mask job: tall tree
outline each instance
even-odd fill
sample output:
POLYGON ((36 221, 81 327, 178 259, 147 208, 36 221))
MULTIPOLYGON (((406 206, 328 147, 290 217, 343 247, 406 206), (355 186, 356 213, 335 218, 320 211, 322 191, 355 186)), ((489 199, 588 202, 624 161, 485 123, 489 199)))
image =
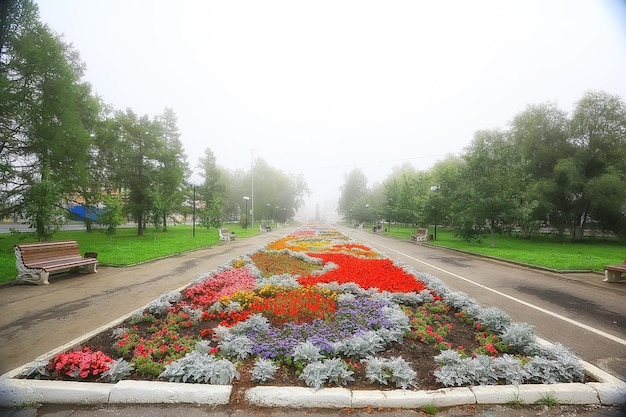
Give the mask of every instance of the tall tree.
POLYGON ((219 227, 223 220, 223 210, 225 195, 225 188, 221 180, 221 172, 216 162, 216 158, 213 152, 210 148, 206 148, 204 156, 199 159, 198 167, 200 170, 200 176, 204 179, 199 188, 200 194, 204 203, 204 207, 201 211, 201 223, 208 228, 209 226, 219 227))
POLYGON ((304 196, 309 193, 309 189, 304 177, 289 175, 271 166, 263 159, 257 158, 255 161, 254 173, 255 177, 255 218, 263 219, 267 222, 274 221, 279 221, 283 222, 293 217, 296 212, 304 203, 304 196))
POLYGON ((185 197, 184 191, 186 187, 185 180, 189 175, 190 171, 188 165, 187 158, 180 140, 180 135, 177 124, 177 117, 175 113, 172 109, 166 108, 161 116, 156 118, 153 122, 161 127, 160 131, 162 135, 160 139, 162 153, 156 157, 160 161, 160 166, 157 173, 157 178, 153 188, 154 196, 154 200, 159 204, 154 206, 155 215, 160 219, 163 231, 167 232, 167 218, 174 212, 179 211, 185 197))
POLYGON ((85 109, 89 108, 90 86, 81 82, 84 68, 76 52, 39 21, 37 8, 30 0, 11 1, 1 9, 0 23, 2 32, 2 47, 0 87, 0 129, 2 133, 2 142, 0 146, 0 172, 3 182, 0 196, 2 215, 21 213, 27 217, 41 241, 48 239, 64 221, 65 207, 62 201, 79 189, 85 178, 85 169, 90 141, 89 133, 85 126, 85 109))
POLYGON ((474 218, 474 225, 478 228, 487 227, 491 235, 491 246, 495 248, 495 233, 514 222, 514 215, 520 190, 520 184, 524 183, 520 162, 506 132, 495 130, 489 131, 478 131, 464 158, 466 162, 466 176, 471 188, 471 199, 468 203, 468 208, 474 218))
POLYGON ((339 214, 345 217, 349 217, 350 210, 357 200, 368 192, 367 182, 367 178, 361 169, 355 168, 347 174, 344 175, 344 184, 340 188, 340 197, 338 203, 338 208, 337 210, 339 214))
POLYGON ((116 175, 119 181, 127 191, 127 209, 137 223, 137 235, 141 236, 146 225, 147 219, 153 208, 155 194, 151 191, 157 179, 158 170, 161 164, 159 158, 163 152, 163 142, 159 140, 162 136, 162 126, 149 119, 146 114, 140 118, 131 110, 127 108, 126 112, 116 112, 116 119, 118 126, 119 153, 118 158, 120 163, 116 175))
POLYGON ((620 235, 626 235, 626 162, 626 105, 620 97, 603 92, 588 91, 576 105, 571 122, 572 141, 576 148, 576 152, 570 165, 577 172, 571 175, 577 182, 575 206, 578 210, 573 217, 571 227, 573 231, 572 236, 574 240, 581 240, 587 219, 598 220, 604 229, 612 231, 620 235))
POLYGON ((424 189, 427 189, 426 185, 428 182, 425 173, 416 171, 412 166, 407 164, 394 170, 391 175, 384 183, 385 190, 386 206, 384 212, 388 221, 395 221, 407 224, 415 224, 423 222, 427 220, 424 212, 426 204, 424 189))
POLYGON ((539 224, 546 222, 562 231, 569 227, 570 223, 569 219, 572 208, 571 198, 576 192, 569 183, 568 177, 563 170, 565 165, 564 160, 574 157, 575 148, 569 140, 569 120, 566 113, 558 108, 553 103, 529 105, 526 110, 515 116, 511 126, 511 133, 514 147, 521 157, 524 172, 528 178, 528 182, 520 196, 520 215, 517 222, 524 225, 528 233, 535 230, 539 224))

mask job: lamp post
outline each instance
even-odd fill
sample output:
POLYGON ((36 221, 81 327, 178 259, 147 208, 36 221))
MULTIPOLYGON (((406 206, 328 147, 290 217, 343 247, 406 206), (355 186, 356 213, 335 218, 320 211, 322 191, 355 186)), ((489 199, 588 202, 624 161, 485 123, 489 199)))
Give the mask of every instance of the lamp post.
POLYGON ((245 224, 244 229, 248 230, 247 229, 248 219, 248 213, 247 204, 249 199, 250 201, 250 197, 246 196, 243 197, 243 198, 245 201, 245 224))
POLYGON ((196 227, 195 229, 196 221, 196 185, 192 183, 193 191, 193 206, 192 225, 192 237, 195 238, 196 234, 196 227))
MULTIPOLYGON (((435 205, 435 215, 434 234, 434 239, 432 240, 436 240, 437 236, 437 225, 438 209, 438 205, 436 200, 435 205)), ((440 190, 441 186, 439 185, 434 185, 430 187, 430 191, 436 193, 440 190)))
POLYGON ((251 199, 252 197, 251 204, 251 224, 254 228, 254 153, 255 149, 250 149, 251 151, 251 199))

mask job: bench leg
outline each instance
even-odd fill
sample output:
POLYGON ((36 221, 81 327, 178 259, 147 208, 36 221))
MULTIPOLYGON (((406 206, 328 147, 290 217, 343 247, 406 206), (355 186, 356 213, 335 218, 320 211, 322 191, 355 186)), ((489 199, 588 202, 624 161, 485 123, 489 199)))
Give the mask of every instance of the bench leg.
POLYGON ((97 263, 92 263, 94 264, 84 265, 80 267, 79 268, 79 273, 86 273, 84 274, 91 273, 96 273, 97 271, 97 263))
POLYGON ((34 271, 32 272, 26 272, 19 274, 16 278, 16 283, 21 284, 49 285, 49 272, 43 271, 38 272, 34 271))
POLYGON ((615 271, 605 270, 605 278, 602 282, 620 282, 625 280, 625 279, 621 277, 622 273, 618 271, 615 271))

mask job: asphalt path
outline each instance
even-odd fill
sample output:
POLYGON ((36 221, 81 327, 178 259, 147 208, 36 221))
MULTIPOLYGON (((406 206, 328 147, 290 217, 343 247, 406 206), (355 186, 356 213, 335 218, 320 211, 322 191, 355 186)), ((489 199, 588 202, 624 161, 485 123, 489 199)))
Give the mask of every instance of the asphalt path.
POLYGON ((534 326, 536 335, 548 341, 563 343, 582 359, 626 381, 626 282, 605 283, 603 275, 592 273, 556 273, 517 265, 400 239, 394 239, 361 229, 340 228, 341 232, 368 245, 392 258, 404 262, 419 271, 429 273, 439 278, 451 289, 467 293, 485 307, 498 307, 510 315, 514 321, 526 322, 534 326))

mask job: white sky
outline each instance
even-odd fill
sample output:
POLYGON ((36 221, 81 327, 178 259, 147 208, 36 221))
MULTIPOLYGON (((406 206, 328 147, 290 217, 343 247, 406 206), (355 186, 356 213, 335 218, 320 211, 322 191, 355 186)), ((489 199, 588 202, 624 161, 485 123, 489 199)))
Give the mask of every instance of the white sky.
POLYGON ((626 98, 626 2, 617 0, 371 1, 316 0, 312 1, 94 0, 38 0, 41 19, 77 49, 87 66, 86 79, 105 102, 120 110, 130 108, 139 115, 155 116, 168 106, 177 113, 181 137, 192 168, 207 147, 212 149, 219 165, 232 169, 250 169, 252 153, 283 172, 304 175, 312 191, 309 207, 337 199, 345 174, 357 167, 362 169, 372 184, 384 180, 395 167, 407 161, 424 171, 449 154, 459 154, 469 145, 476 130, 502 128, 529 104, 552 102, 568 112, 588 89, 601 90, 626 98))

